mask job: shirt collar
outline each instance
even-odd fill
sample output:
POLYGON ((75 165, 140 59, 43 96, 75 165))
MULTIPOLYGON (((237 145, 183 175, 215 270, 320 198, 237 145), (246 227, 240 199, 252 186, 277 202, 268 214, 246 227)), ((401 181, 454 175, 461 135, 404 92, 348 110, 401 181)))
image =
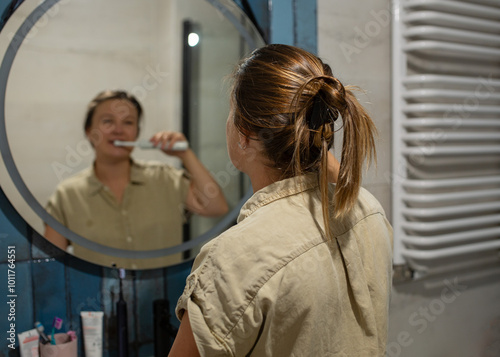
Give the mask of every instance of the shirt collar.
MULTIPOLYGON (((94 163, 89 169, 88 177, 89 187, 89 194, 93 195, 97 194, 100 190, 104 189, 105 185, 98 179, 95 172, 95 168, 94 163)), ((143 184, 146 180, 146 178, 141 164, 131 160, 131 171, 130 180, 131 184, 143 184)))
POLYGON ((143 165, 133 160, 131 160, 131 178, 130 180, 132 184, 144 184, 146 180, 146 176, 144 171, 143 169, 143 165))
POLYGON ((241 209, 237 221, 238 223, 245 219, 258 209, 266 205, 282 198, 298 194, 308 190, 317 188, 319 185, 318 175, 315 173, 311 173, 302 176, 298 176, 278 181, 271 184, 254 193, 241 209))

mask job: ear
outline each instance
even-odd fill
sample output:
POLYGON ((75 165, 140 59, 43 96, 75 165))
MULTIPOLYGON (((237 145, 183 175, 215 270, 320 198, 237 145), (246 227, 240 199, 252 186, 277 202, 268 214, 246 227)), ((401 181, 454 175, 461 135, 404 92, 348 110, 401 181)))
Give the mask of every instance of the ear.
POLYGON ((91 131, 90 129, 86 129, 85 132, 85 136, 86 138, 93 148, 95 147, 94 143, 91 136, 91 131))
POLYGON ((239 133, 239 141, 238 141, 240 148, 244 149, 248 147, 250 142, 249 136, 243 133, 239 133))
POLYGON ((141 123, 139 118, 139 121, 137 123, 137 132, 136 137, 135 139, 137 140, 139 138, 141 130, 141 123))

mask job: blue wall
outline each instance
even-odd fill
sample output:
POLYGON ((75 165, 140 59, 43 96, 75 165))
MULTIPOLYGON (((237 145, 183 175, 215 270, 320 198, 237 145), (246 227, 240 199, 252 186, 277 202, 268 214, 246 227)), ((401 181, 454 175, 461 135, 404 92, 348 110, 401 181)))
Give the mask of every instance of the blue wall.
MULTIPOLYGON (((118 280, 114 271, 110 269, 91 264, 64 253, 43 239, 27 225, 10 204, 0 189, 0 282, 0 356, 19 356, 17 336, 15 351, 8 348, 9 313, 7 283, 8 266, 7 253, 8 247, 15 247, 15 325, 16 333, 32 329, 34 321, 39 321, 47 328, 51 325, 54 315, 64 319, 63 330, 70 329, 81 332, 79 311, 100 310, 105 312, 105 356, 116 356, 115 312, 114 308, 118 290, 118 280)), ((153 301, 157 299, 166 299, 170 300, 171 323, 178 327, 178 322, 173 315, 175 304, 183 289, 191 264, 189 262, 177 266, 161 269, 129 272, 124 285, 125 299, 128 303, 130 356, 150 356, 154 354, 153 335, 153 301)), ((298 46, 315 53, 317 48, 316 21, 316 0, 272 0, 272 10, 268 6, 268 0, 235 0, 240 6, 245 7, 252 13, 264 37, 271 43, 284 43, 298 46)), ((0 14, 8 4, 6 0, 0 0, 0 14)), ((79 333, 80 355, 83 355, 81 333, 79 333)))

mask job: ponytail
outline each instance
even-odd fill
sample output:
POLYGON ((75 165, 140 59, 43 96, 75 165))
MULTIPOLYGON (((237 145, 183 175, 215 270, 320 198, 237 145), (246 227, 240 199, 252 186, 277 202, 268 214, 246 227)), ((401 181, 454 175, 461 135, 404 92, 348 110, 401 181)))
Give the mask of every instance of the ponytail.
POLYGON ((301 164, 301 155, 298 154, 305 149, 300 149, 304 142, 309 142, 312 147, 316 146, 320 148, 318 166, 320 194, 326 234, 329 235, 330 229, 331 203, 329 197, 329 176, 328 153, 333 144, 334 123, 341 114, 344 134, 340 167, 334 195, 334 217, 340 218, 349 212, 355 204, 361 184, 363 163, 367 160, 368 165, 376 156, 375 141, 376 127, 370 117, 351 91, 354 87, 350 86, 344 87, 339 80, 332 76, 318 76, 306 82, 297 95, 302 96, 308 86, 316 83, 317 90, 309 104, 309 115, 304 115, 309 129, 304 131, 304 125, 295 124, 296 131, 294 172, 299 173, 305 171, 301 164), (314 135, 309 140, 303 140, 303 135, 314 135))
POLYGON ((362 167, 366 158, 369 164, 376 156, 375 141, 374 136, 376 132, 376 128, 372 120, 351 91, 353 87, 347 86, 345 92, 345 97, 346 107, 342 115, 344 134, 340 167, 339 174, 336 185, 335 198, 335 217, 343 216, 355 205, 362 179, 362 167))

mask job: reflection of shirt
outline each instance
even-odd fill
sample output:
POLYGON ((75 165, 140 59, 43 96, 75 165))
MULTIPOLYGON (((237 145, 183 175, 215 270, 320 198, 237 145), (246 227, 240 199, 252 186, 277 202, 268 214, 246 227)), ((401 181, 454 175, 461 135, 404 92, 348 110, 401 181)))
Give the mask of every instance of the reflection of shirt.
MULTIPOLYGON (((182 226, 184 222, 184 205, 190 181, 184 175, 184 171, 159 163, 133 162, 131 168, 131 181, 125 190, 121 203, 118 203, 111 191, 98 180, 93 169, 89 168, 62 182, 47 204, 47 211, 63 224, 76 233, 93 241, 116 248, 131 250, 149 250, 163 248, 182 243, 182 226)), ((172 262, 172 259, 160 258, 136 260, 132 262, 123 258, 111 257, 91 251, 73 243, 75 256, 96 263, 109 266, 114 262, 118 267, 131 268, 143 268, 164 266, 166 261, 172 262)))
POLYGON ((391 287, 392 261, 392 229, 385 217, 383 210, 375 198, 362 188, 356 206, 344 219, 331 219, 332 236, 325 238, 323 234, 323 220, 316 175, 307 175, 299 189, 298 178, 288 179, 271 184, 254 194, 241 210, 237 225, 205 245, 196 259, 184 291, 177 304, 176 313, 180 319, 184 310, 188 309, 191 326, 200 354, 206 356, 385 356, 389 296, 391 287))

